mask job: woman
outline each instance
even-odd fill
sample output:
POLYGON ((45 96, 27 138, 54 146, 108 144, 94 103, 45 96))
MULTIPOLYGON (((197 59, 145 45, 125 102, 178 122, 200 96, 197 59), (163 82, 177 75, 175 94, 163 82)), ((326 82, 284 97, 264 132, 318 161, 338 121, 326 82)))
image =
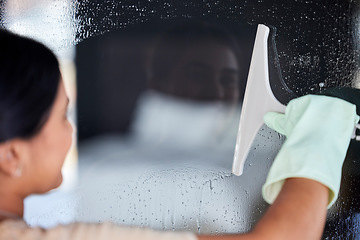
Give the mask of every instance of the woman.
POLYGON ((196 236, 191 233, 157 232, 147 229, 120 227, 112 224, 88 224, 78 223, 47 230, 28 227, 22 219, 24 197, 34 193, 44 193, 60 185, 62 179, 61 167, 71 143, 72 128, 66 116, 66 111, 68 102, 55 56, 46 48, 40 44, 4 31, 0 31, 0 215, 0 239, 153 239, 198 239, 202 240, 253 239, 320 239, 325 222, 327 205, 333 203, 336 198, 340 181, 341 167, 355 123, 360 119, 356 114, 355 104, 331 97, 307 96, 291 102, 285 115, 271 113, 266 116, 266 123, 288 137, 273 165, 263 189, 264 198, 271 203, 275 201, 263 218, 251 232, 243 235, 213 236, 196 236), (331 135, 327 135, 330 140, 324 139, 322 144, 317 142, 328 127, 332 127, 331 135), (326 154, 317 154, 322 146, 328 150, 326 154), (293 156, 294 149, 301 157, 293 156), (330 117, 336 112, 336 120, 330 117), (323 159, 327 161, 314 161, 314 159, 323 159), (333 139, 338 138, 341 144, 333 139), (306 141, 306 147, 301 146, 306 141), (308 154, 302 155, 305 150, 308 154), (326 111, 320 111, 325 107, 326 111))

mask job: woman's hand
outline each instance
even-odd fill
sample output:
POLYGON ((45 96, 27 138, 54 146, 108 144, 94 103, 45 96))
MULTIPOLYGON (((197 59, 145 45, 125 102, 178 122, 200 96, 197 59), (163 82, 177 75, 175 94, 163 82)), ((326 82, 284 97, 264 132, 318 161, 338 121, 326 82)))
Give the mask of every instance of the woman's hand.
POLYGON ((337 97, 309 95, 291 101, 287 106, 285 114, 273 113, 266 114, 265 123, 270 127, 287 137, 272 166, 263 189, 263 196, 266 201, 273 204, 251 232, 243 235, 213 236, 199 236, 199 240, 256 240, 261 239, 308 240, 321 238, 326 218, 326 207, 331 205, 336 200, 340 185, 342 165, 347 151, 355 124, 359 121, 356 111, 356 103, 345 101, 337 97))

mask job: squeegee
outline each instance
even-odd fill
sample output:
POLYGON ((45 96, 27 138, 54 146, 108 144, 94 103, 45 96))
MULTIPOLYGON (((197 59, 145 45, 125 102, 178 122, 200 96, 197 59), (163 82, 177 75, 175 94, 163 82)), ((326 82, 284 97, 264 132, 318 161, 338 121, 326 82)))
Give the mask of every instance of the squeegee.
POLYGON ((243 167, 250 149, 253 141, 258 131, 264 123, 263 116, 270 111, 284 113, 286 107, 277 100, 271 89, 269 80, 268 57, 268 45, 267 43, 270 30, 266 25, 259 24, 257 30, 252 56, 243 103, 240 120, 235 149, 232 172, 236 175, 240 176, 243 172, 243 167))
MULTIPOLYGON (((286 106, 279 102, 274 95, 270 85, 268 63, 268 38, 270 30, 266 25, 259 24, 257 30, 251 61, 244 98, 242 108, 234 155, 232 173, 238 176, 242 175, 245 162, 256 135, 259 130, 264 123, 263 117, 268 112, 275 112, 284 113, 286 106)), ((354 129, 352 138, 360 142, 360 136, 355 136, 356 129, 360 129, 360 124, 357 124, 354 129)))

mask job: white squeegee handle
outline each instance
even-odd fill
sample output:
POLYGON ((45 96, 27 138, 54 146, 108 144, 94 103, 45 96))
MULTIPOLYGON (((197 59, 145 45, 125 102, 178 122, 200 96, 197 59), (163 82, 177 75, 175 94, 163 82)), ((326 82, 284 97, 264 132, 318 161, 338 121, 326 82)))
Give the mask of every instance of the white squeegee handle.
POLYGON ((241 175, 243 171, 243 167, 253 141, 258 131, 263 124, 263 118, 264 114, 271 111, 284 113, 286 107, 278 101, 272 92, 269 81, 268 58, 268 48, 267 42, 269 33, 269 29, 267 26, 260 24, 258 26, 251 61, 243 104, 241 114, 234 156, 232 172, 236 175, 241 175))

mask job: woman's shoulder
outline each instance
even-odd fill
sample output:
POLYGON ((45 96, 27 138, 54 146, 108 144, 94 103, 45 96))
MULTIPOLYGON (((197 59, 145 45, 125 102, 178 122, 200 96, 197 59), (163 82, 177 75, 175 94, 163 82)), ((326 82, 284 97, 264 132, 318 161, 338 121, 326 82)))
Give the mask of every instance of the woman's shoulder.
POLYGON ((155 240, 163 240, 167 239, 178 240, 196 240, 196 236, 194 234, 185 232, 181 233, 156 231, 145 228, 141 228, 118 226, 112 223, 103 223, 99 224, 87 223, 75 223, 67 225, 59 225, 56 227, 49 229, 45 229, 37 227, 33 228, 28 226, 23 220, 7 220, 0 223, 0 239, 5 240, 13 240, 17 239, 32 240, 87 240, 95 239, 97 240, 106 239, 125 239, 130 240, 134 239, 155 240))

